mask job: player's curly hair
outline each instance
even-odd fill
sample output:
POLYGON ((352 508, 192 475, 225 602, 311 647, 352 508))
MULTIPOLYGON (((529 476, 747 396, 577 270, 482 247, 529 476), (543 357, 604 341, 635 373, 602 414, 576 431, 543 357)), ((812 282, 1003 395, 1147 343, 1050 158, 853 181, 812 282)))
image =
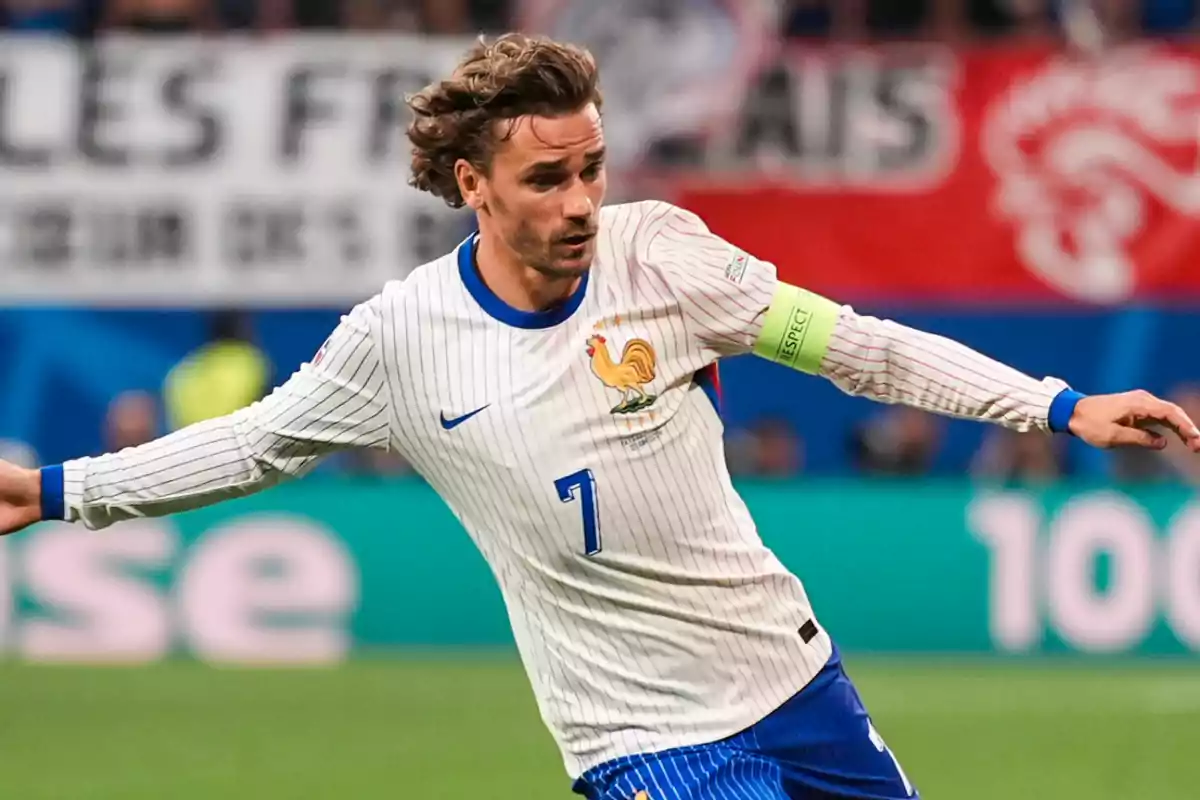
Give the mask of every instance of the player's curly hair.
POLYGON ((482 36, 447 79, 433 84, 407 99, 414 116, 406 133, 412 145, 411 185, 441 198, 454 209, 465 205, 453 169, 460 157, 488 175, 494 146, 512 135, 512 125, 503 131, 497 124, 529 115, 554 116, 576 112, 592 102, 599 108, 602 103, 596 64, 589 51, 545 38, 518 34, 506 34, 489 43, 482 36))

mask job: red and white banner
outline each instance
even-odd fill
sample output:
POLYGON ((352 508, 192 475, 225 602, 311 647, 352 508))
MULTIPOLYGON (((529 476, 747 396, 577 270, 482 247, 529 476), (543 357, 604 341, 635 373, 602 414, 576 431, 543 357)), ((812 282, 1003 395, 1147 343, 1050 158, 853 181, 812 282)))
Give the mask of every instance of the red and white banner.
POLYGON ((739 121, 729 129, 705 132, 695 170, 660 174, 675 201, 702 215, 713 229, 778 266, 787 279, 842 300, 923 300, 987 302, 1076 301, 1111 305, 1132 300, 1200 300, 1200 50, 1146 46, 1112 52, 1101 61, 1080 61, 1057 51, 993 49, 965 52, 913 45, 880 50, 788 49, 748 89, 739 121))

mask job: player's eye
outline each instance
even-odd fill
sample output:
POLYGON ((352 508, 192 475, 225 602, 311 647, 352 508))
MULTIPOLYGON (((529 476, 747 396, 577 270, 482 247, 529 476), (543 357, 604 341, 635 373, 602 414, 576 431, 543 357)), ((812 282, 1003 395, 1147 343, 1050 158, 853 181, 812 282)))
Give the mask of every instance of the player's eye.
POLYGON ((598 161, 590 164, 586 167, 581 174, 584 180, 591 182, 598 178, 603 168, 603 161, 598 161))
POLYGON ((528 178, 526 182, 530 185, 541 190, 547 190, 552 189, 559 185, 563 180, 563 176, 558 173, 538 173, 528 178))

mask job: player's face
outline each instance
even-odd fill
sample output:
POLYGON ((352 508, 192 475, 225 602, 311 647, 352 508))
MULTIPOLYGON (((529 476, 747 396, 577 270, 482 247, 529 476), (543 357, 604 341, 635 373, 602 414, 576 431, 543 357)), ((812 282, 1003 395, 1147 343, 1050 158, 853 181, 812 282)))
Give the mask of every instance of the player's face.
POLYGON ((525 117, 514 122, 510 137, 499 145, 493 159, 491 174, 480 182, 480 190, 491 222, 504 242, 525 265, 552 279, 577 277, 590 268, 594 254, 599 212, 606 191, 605 150, 601 118, 594 104, 577 112, 559 117, 525 117))

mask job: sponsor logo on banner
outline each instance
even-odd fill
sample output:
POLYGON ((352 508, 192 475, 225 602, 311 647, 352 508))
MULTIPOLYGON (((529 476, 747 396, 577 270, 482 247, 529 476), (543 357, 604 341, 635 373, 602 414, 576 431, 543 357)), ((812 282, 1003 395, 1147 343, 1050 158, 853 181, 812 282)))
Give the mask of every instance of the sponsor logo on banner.
POLYGON ((471 41, 397 36, 385 38, 198 39, 171 42, 115 38, 94 49, 20 37, 0 41, 0 294, 6 301, 165 304, 347 304, 370 297, 385 283, 450 250, 467 232, 471 217, 409 187, 405 96, 451 69, 471 41))
POLYGON ((185 540, 173 522, 162 520, 129 520, 102 537, 66 523, 44 523, 21 537, 19 547, 9 540, 0 541, 0 653, 36 662, 146 663, 184 652, 212 662, 251 664, 330 664, 344 661, 352 647, 351 619, 360 601, 361 585, 358 560, 334 529, 305 516, 271 512, 236 517, 193 540, 185 540))
POLYGON ((991 104, 983 123, 982 144, 986 161, 998 178, 994 208, 1015 227, 1016 253, 1022 266, 1066 295, 1084 301, 1111 302, 1127 299, 1157 262, 1146 246, 1174 218, 1182 217, 1194 223, 1200 216, 1200 60, 1145 45, 1112 52, 1102 60, 1051 59, 1029 74, 1020 75, 991 104))

